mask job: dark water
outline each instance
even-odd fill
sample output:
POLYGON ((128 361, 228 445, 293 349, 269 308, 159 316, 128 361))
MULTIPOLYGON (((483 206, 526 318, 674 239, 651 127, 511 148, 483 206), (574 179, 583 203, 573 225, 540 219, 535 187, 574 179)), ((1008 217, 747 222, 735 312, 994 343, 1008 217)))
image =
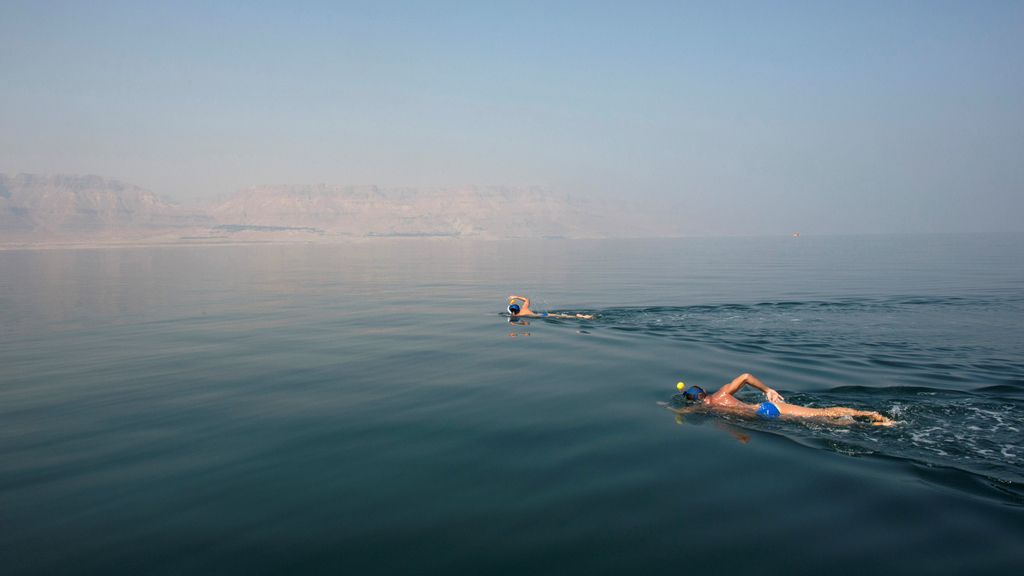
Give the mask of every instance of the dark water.
POLYGON ((385 241, 353 245, 0 252, 0 561, 4 574, 556 573, 563 574, 683 572, 716 573, 1013 573, 1024 558, 1024 237, 1011 235, 494 243, 385 241), (657 403, 672 402, 677 379, 714 387, 748 370, 799 404, 852 406, 882 411, 901 423, 892 429, 674 416, 657 403), (538 320, 515 326, 499 315, 510 292, 531 295, 538 309, 596 312, 594 321, 538 320))

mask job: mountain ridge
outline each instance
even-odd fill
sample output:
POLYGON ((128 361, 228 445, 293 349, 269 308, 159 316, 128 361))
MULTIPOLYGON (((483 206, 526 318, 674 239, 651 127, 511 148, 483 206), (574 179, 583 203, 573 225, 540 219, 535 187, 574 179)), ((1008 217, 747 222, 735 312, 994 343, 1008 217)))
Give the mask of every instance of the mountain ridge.
POLYGON ((599 238, 643 235, 645 218, 639 212, 611 202, 569 196, 538 186, 510 186, 392 187, 325 184, 259 186, 237 191, 199 208, 187 209, 140 186, 96 175, 0 175, 0 241, 41 243, 74 241, 175 242, 321 241, 389 237, 437 237, 494 239, 515 238, 599 238))

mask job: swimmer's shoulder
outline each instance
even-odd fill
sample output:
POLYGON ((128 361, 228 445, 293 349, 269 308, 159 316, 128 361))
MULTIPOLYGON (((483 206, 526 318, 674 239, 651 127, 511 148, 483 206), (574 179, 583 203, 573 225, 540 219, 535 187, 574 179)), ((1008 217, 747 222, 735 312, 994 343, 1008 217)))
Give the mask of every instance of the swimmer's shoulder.
POLYGON ((740 400, 731 394, 723 393, 720 390, 707 397, 705 403, 713 408, 738 409, 746 409, 755 410, 757 405, 747 403, 740 400))

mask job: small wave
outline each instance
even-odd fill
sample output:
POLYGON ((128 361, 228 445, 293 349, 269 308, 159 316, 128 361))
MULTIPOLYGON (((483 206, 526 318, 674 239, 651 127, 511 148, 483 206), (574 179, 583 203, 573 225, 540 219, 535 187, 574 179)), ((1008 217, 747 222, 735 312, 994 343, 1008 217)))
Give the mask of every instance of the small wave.
POLYGON ((920 468, 957 471, 928 476, 975 487, 996 487, 990 495, 1024 506, 1024 333, 1017 320, 1024 311, 1024 296, 987 297, 899 295, 893 297, 721 304, 677 307, 619 308, 603 311, 593 329, 623 330, 646 336, 714 346, 787 366, 799 374, 856 371, 857 381, 881 384, 833 387, 810 395, 783 390, 790 402, 814 407, 849 406, 881 412, 900 422, 897 427, 882 429, 865 425, 835 426, 811 421, 799 423, 737 419, 738 426, 778 435, 808 446, 854 456, 869 456, 896 460, 920 468), (975 476, 978 480, 966 480, 963 475, 975 476))
POLYGON ((1024 398, 1024 381, 1017 381, 1013 384, 1001 384, 979 387, 975 391, 986 394, 999 395, 1017 398, 1024 398))
MULTIPOLYGON (((900 461, 918 466, 943 468, 983 478, 982 485, 997 489, 992 495, 1011 503, 1024 506, 1024 401, 1018 398, 1008 398, 991 389, 964 392, 908 386, 885 388, 872 388, 861 386, 845 386, 821 393, 809 394, 794 393, 788 395, 787 401, 812 407, 849 406, 882 412, 899 423, 892 428, 880 428, 864 425, 837 426, 815 421, 767 421, 729 417, 733 424, 749 429, 781 436, 803 445, 852 456, 872 456, 900 461)), ((683 405, 682 395, 674 395, 672 405, 683 405)))
POLYGON ((902 295, 889 298, 847 298, 830 301, 821 300, 766 302, 751 304, 730 303, 676 307, 613 308, 599 311, 592 327, 684 342, 710 344, 741 353, 777 357, 783 364, 816 365, 831 362, 852 366, 883 381, 945 382, 954 388, 1006 385, 1024 389, 1024 365, 1021 344, 1024 335, 1014 319, 1024 312, 1024 298, 970 298, 958 296, 943 297, 902 295))

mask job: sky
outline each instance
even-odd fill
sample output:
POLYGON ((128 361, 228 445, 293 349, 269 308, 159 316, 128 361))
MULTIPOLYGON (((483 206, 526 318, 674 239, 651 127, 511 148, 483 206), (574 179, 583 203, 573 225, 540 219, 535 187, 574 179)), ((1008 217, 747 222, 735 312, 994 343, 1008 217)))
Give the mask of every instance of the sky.
POLYGON ((127 181, 181 202, 200 202, 256 185, 330 183, 392 186, 539 185, 574 195, 628 200, 674 218, 684 234, 708 235, 1021 231, 1024 211, 1024 2, 855 2, 433 1, 144 2, 0 0, 0 173, 98 174, 127 181))

